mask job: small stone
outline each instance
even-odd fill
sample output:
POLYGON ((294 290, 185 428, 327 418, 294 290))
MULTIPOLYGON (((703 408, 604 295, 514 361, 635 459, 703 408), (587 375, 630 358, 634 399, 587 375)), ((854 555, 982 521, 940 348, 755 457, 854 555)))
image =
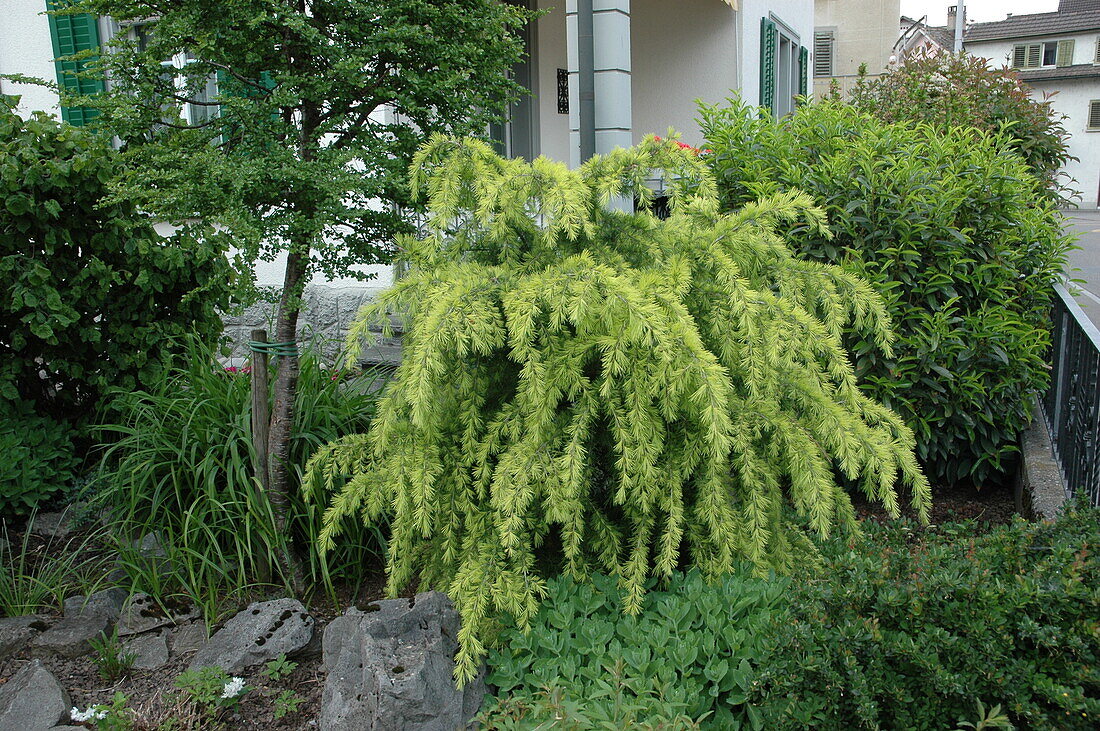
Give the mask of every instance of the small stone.
POLYGON ((91 616, 89 617, 66 617, 34 640, 33 646, 36 650, 67 658, 79 657, 91 651, 90 640, 98 638, 108 631, 110 620, 104 616, 91 616))
POLYGON ((486 690, 482 673, 459 691, 452 680, 460 619, 447 597, 437 591, 417 595, 414 600, 403 599, 373 602, 366 612, 353 608, 325 628, 323 668, 327 672, 318 726, 326 731, 355 731, 368 728, 377 731, 428 731, 465 728, 479 708, 486 690))
POLYGON ((33 616, 21 616, 0 619, 0 661, 18 652, 29 643, 35 634, 35 629, 31 626, 39 620, 33 616))
POLYGON ((179 626, 171 632, 168 638, 168 646, 172 655, 179 655, 193 653, 200 649, 208 638, 205 624, 201 621, 179 626))
POLYGON ((65 617, 74 616, 105 616, 112 620, 118 620, 122 608, 127 598, 127 592, 119 587, 114 587, 94 593, 90 596, 78 595, 67 598, 64 602, 64 613, 65 617))
POLYGON ((69 695, 39 659, 34 659, 0 687, 0 729, 9 729, 23 731, 37 731, 41 729, 49 729, 57 725, 63 717, 67 719, 70 706, 69 695))
POLYGON ((197 612, 190 603, 169 604, 167 608, 163 607, 147 594, 139 593, 128 597, 122 608, 117 625, 119 637, 142 633, 162 627, 177 625, 190 621, 197 617, 197 612))
POLYGON ((122 653, 132 653, 134 657, 133 667, 140 669, 156 669, 167 663, 169 656, 167 641, 167 632, 157 632, 137 636, 123 643, 122 653))
POLYGON ((300 601, 285 598, 277 600, 254 603, 233 617, 203 645, 190 662, 189 669, 208 667, 219 667, 231 674, 240 674, 247 668, 270 660, 282 655, 290 656, 308 645, 313 633, 314 621, 300 601))

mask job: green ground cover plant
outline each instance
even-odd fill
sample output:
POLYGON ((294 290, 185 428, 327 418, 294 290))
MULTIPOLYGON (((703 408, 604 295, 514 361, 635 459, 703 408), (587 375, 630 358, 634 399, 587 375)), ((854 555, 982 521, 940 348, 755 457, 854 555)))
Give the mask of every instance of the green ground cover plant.
POLYGON ((919 457, 930 479, 940 483, 995 484, 1013 464, 1019 433, 1031 420, 1032 393, 1044 391, 1049 375, 1046 353, 1050 340, 1048 313, 1053 284, 1060 278, 1069 244, 1054 206, 1008 139, 976 130, 884 122, 836 101, 809 104, 784 121, 764 118, 735 98, 725 106, 702 106, 702 125, 713 152, 706 156, 717 178, 724 207, 733 210, 758 196, 798 190, 806 192, 828 214, 828 229, 794 225, 787 233, 792 246, 803 259, 835 264, 872 282, 886 300, 897 337, 890 354, 877 349, 863 335, 849 328, 844 337, 864 392, 896 410, 916 433, 919 457))
POLYGON ((848 729, 1095 728, 1100 705, 1100 562, 1095 555, 1100 535, 1100 510, 1080 505, 1053 522, 985 526, 972 521, 925 528, 910 521, 864 522, 862 532, 838 534, 818 542, 820 559, 781 578, 757 579, 744 569, 716 583, 705 583, 697 573, 677 574, 650 589, 636 618, 616 611, 621 591, 614 579, 596 575, 587 584, 555 578, 528 632, 510 625, 488 658, 491 692, 480 721, 490 729, 638 727, 661 728, 848 729))
POLYGON ((788 594, 791 615, 774 625, 749 702, 759 705, 771 728, 941 729, 955 720, 974 722, 977 699, 997 706, 1019 728, 1093 729, 1100 715, 1100 563, 1095 552, 1100 542, 1100 510, 1080 507, 1054 522, 1028 523, 1022 520, 981 533, 971 525, 944 525, 929 533, 904 522, 886 525, 865 524, 864 535, 822 542, 823 565, 793 574, 788 594))
POLYGON ((481 715, 484 728, 530 728, 555 721, 554 728, 625 728, 643 724, 672 727, 763 728, 761 712, 747 701, 758 671, 768 630, 786 615, 786 580, 749 578, 747 571, 709 586, 697 572, 677 575, 647 593, 637 617, 621 613, 621 591, 615 579, 597 575, 587 584, 564 578, 551 580, 544 605, 527 632, 513 627, 504 632, 498 649, 490 653, 488 683, 495 687, 498 700, 481 715))
POLYGON ((327 550, 345 546, 343 526, 389 519, 388 590, 393 595, 411 581, 447 592, 463 617, 456 673, 461 682, 472 677, 493 626, 507 615, 524 627, 537 611, 549 574, 560 569, 579 579, 596 570, 620 577, 624 609, 639 612, 648 581, 690 565, 715 580, 745 560, 763 574, 813 551, 795 518, 820 534, 855 523, 854 510, 840 477, 896 515, 903 489, 919 515, 927 515, 930 488, 916 465, 913 436, 898 416, 860 392, 839 337, 849 323, 886 352, 892 339, 882 301, 866 282, 835 267, 795 259, 780 232, 799 224, 823 233, 822 214, 801 194, 776 195, 719 216, 714 183, 699 157, 667 140, 594 158, 575 171, 549 160, 503 160, 480 142, 437 136, 418 153, 411 178, 432 213, 428 237, 402 240, 409 271, 353 324, 353 341, 393 311, 407 319, 402 363, 383 394, 370 434, 351 435, 317 451, 306 478, 335 493, 320 540, 327 550), (616 197, 650 199, 645 181, 655 169, 672 179, 671 218, 623 213, 610 204, 616 197))
POLYGON ((79 463, 72 440, 71 430, 57 421, 34 413, 33 405, 27 402, 10 402, 0 398, 0 451, 5 457, 0 464, 0 518, 29 514, 40 504, 45 502, 72 484, 79 463))
MULTIPOLYGON (((106 446, 96 500, 112 512, 123 565, 140 589, 161 599, 177 593, 199 602, 208 616, 215 617, 224 595, 242 592, 259 583, 285 583, 293 578, 278 574, 278 554, 287 544, 305 553, 308 587, 332 591, 338 577, 353 582, 378 562, 373 557, 380 549, 378 529, 351 526, 355 538, 335 554, 322 558, 314 548, 321 525, 321 509, 329 496, 317 494, 291 504, 289 536, 277 530, 271 508, 255 480, 250 424, 250 380, 247 371, 222 368, 216 361, 217 350, 192 341, 186 361, 143 390, 120 395, 117 402, 122 421, 99 428, 106 446), (144 555, 131 542, 146 536, 157 535, 163 555, 144 555)), ((309 349, 303 355, 290 457, 296 481, 309 457, 318 446, 347 433, 366 430, 374 410, 373 377, 326 368, 318 354, 309 349)))

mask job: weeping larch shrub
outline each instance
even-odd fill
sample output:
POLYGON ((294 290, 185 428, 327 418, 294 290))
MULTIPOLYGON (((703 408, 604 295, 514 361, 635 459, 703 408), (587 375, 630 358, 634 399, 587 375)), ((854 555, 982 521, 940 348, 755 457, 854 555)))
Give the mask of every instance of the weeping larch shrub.
POLYGON ((472 678, 488 637, 506 616, 526 627, 546 590, 544 551, 553 549, 565 572, 578 578, 599 570, 620 578, 626 612, 638 612, 647 583, 689 563, 713 579, 748 561, 759 574, 789 566, 808 545, 803 532, 857 527, 846 483, 898 514, 897 484, 907 486, 914 509, 926 520, 931 492, 915 460, 913 434, 893 412, 860 393, 840 337, 850 324, 887 352, 892 338, 884 303, 866 282, 833 266, 797 260, 782 240, 784 226, 809 226, 826 235, 824 216, 803 193, 783 193, 719 216, 715 183, 697 154, 652 137, 636 148, 599 155, 575 170, 547 159, 503 160, 481 141, 435 136, 420 150, 412 165, 411 184, 431 210, 427 236, 402 242, 408 273, 356 318, 348 341, 358 343, 391 312, 406 318, 402 363, 385 391, 369 433, 342 438, 317 451, 305 481, 334 495, 320 540, 331 549, 347 519, 389 520, 388 590, 393 596, 412 581, 447 592, 463 618, 455 677, 462 683, 472 678), (669 219, 645 212, 652 195, 645 181, 658 173, 671 183, 669 219), (622 202, 635 199, 641 212, 624 214, 622 202))

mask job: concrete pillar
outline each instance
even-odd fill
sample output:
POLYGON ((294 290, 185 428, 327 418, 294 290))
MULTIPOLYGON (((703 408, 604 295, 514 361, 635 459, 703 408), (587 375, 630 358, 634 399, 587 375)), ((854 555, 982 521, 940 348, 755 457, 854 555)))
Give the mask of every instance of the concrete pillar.
MULTIPOLYGON (((632 143, 631 64, 630 29, 630 0, 592 0, 593 57, 595 137, 595 152, 600 155, 618 147, 630 147, 632 143)), ((581 116, 580 43, 577 0, 566 0, 568 62, 570 78, 570 165, 576 168, 581 162, 581 116)))

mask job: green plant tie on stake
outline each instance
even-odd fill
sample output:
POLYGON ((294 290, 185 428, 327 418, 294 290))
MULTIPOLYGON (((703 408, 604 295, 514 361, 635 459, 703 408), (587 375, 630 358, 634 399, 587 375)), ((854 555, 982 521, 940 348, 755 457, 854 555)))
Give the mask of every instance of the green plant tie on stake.
POLYGON ((263 353, 274 356, 286 357, 295 356, 299 353, 295 342, 293 341, 271 343, 258 341, 249 341, 248 345, 251 351, 257 353, 263 353))

